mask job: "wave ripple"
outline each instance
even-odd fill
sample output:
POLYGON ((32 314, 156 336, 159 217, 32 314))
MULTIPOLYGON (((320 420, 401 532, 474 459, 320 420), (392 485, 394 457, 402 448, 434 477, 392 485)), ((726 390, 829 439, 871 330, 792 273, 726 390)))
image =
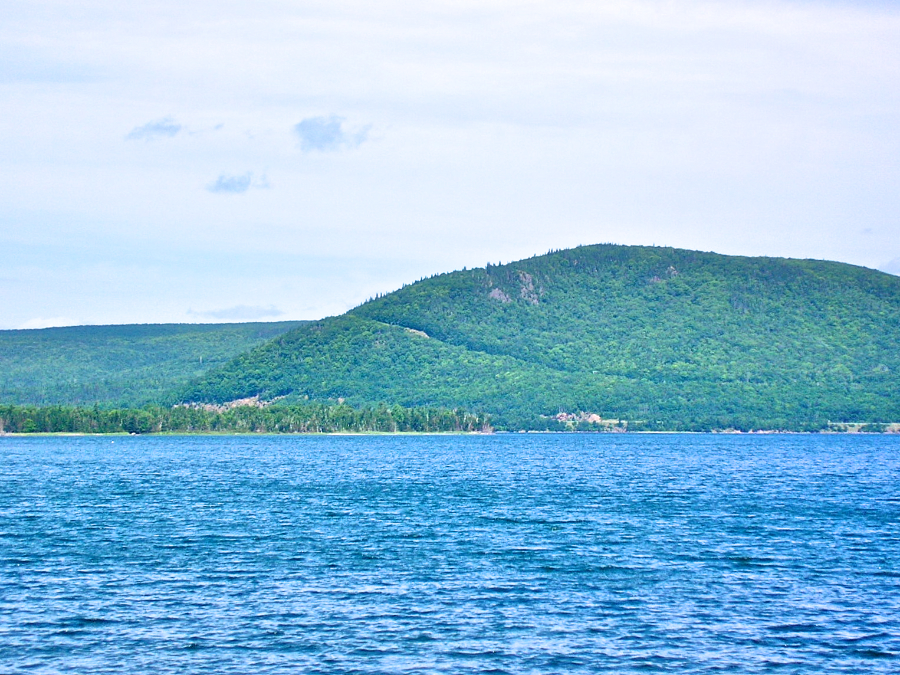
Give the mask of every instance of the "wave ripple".
POLYGON ((0 438, 0 665, 8 673, 406 673, 791 672, 886 673, 900 670, 900 437, 636 435, 500 435, 493 437, 240 437, 0 438))

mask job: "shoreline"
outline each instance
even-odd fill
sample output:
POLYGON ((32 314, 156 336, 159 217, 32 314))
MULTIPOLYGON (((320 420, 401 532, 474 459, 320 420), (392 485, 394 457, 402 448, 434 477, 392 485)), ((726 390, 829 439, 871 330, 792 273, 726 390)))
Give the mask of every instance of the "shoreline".
POLYGON ((91 433, 83 432, 0 432, 0 438, 69 437, 120 437, 124 438, 141 437, 204 436, 229 437, 297 437, 348 436, 483 436, 538 435, 601 436, 638 435, 711 435, 740 436, 799 435, 887 437, 900 436, 897 431, 826 430, 818 431, 756 430, 747 432, 734 430, 690 431, 670 430, 640 430, 624 432, 592 431, 559 431, 545 430, 541 431, 523 430, 509 431, 501 430, 492 432, 476 431, 355 431, 313 432, 193 431, 154 432, 150 433, 104 432, 91 433))

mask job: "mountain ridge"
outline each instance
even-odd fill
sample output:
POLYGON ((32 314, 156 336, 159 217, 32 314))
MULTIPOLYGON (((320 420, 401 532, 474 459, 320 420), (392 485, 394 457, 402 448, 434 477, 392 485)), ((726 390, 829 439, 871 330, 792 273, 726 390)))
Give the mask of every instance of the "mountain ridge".
POLYGON ((826 261, 734 256, 661 247, 633 247, 602 244, 552 252, 514 262, 435 275, 369 301, 341 315, 300 326, 203 375, 176 395, 179 400, 218 402, 251 396, 346 400, 360 404, 442 405, 487 411, 508 428, 541 428, 558 413, 587 412, 630 419, 653 428, 809 428, 839 417, 873 421, 900 419, 898 388, 900 329, 900 278, 865 268, 826 261))
POLYGON ((225 364, 240 353, 304 323, 300 321, 256 322, 237 324, 136 324, 64 327, 0 331, 0 404, 75 405, 143 405, 165 399, 171 392, 212 367, 225 364))

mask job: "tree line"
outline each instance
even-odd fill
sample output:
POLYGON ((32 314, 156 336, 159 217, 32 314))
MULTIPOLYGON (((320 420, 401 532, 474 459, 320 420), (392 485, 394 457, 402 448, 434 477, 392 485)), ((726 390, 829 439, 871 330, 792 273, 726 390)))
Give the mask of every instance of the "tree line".
POLYGON ((136 434, 159 433, 325 433, 350 432, 477 432, 490 430, 490 420, 487 415, 458 410, 422 407, 378 406, 355 408, 345 404, 316 403, 310 402, 296 405, 244 406, 220 410, 197 406, 148 406, 141 408, 106 409, 98 407, 0 405, 0 433, 127 433, 136 434))

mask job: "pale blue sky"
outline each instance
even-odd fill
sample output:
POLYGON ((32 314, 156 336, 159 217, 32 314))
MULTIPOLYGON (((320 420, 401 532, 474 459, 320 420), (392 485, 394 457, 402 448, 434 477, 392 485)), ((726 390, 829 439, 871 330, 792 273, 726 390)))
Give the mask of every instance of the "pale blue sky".
POLYGON ((70 324, 315 318, 341 312, 369 297, 427 275, 589 243, 661 244, 729 253, 833 259, 900 272, 900 8, 879 2, 391 2, 123 2, 7 0, 0 5, 0 328, 70 324))

